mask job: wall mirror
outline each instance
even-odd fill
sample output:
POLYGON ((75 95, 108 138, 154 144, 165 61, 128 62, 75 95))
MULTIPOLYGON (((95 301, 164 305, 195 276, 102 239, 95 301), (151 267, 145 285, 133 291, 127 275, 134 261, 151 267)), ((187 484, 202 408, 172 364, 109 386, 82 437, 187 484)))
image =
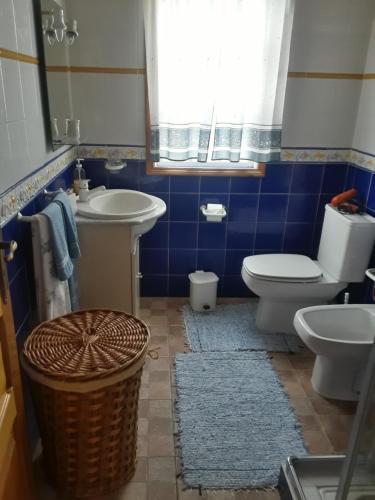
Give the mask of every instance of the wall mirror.
POLYGON ((34 0, 38 3, 40 31, 39 38, 43 53, 49 112, 49 121, 55 150, 63 144, 79 144, 145 146, 144 101, 144 53, 142 3, 137 0, 58 0, 34 0))

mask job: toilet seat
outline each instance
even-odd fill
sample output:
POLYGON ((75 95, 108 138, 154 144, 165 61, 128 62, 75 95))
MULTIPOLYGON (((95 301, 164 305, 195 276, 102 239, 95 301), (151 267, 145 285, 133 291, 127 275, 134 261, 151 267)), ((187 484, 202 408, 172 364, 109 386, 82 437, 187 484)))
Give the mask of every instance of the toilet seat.
POLYGON ((322 276, 322 271, 318 265, 308 257, 297 254, 264 254, 246 257, 243 262, 243 268, 249 275, 255 278, 264 280, 282 282, 289 282, 296 283, 317 282, 321 280, 322 276))

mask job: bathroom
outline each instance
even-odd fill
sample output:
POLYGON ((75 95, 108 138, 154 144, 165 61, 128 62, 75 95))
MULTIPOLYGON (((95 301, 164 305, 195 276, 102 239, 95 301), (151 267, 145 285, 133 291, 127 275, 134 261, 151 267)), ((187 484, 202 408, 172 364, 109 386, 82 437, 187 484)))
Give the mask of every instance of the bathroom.
MULTIPOLYGON (((280 63, 281 108, 279 122, 271 122, 281 128, 281 149, 247 168, 227 167, 219 171, 210 166, 199 169, 177 166, 157 167, 150 159, 149 105, 154 97, 147 85, 152 79, 152 64, 146 60, 152 33, 145 33, 143 3, 175 4, 176 0, 151 2, 134 0, 2 0, 0 7, 0 222, 3 242, 17 241, 14 257, 7 262, 5 286, 8 290, 18 351, 39 321, 31 224, 28 219, 45 209, 49 192, 71 189, 78 157, 81 161, 91 190, 103 186, 107 190, 134 190, 159 201, 161 208, 148 228, 136 240, 131 259, 115 263, 117 240, 96 235, 95 246, 86 241, 81 225, 81 306, 124 310, 141 318, 151 330, 150 349, 143 372, 138 409, 137 469, 118 499, 191 499, 200 498, 279 499, 274 483, 237 483, 225 485, 214 479, 184 481, 180 455, 192 442, 179 441, 176 408, 176 369, 183 379, 182 356, 188 355, 193 340, 185 331, 185 308, 189 303, 190 285, 189 274, 202 270, 217 275, 217 310, 225 306, 234 316, 240 307, 256 307, 256 294, 252 292, 241 274, 245 258, 274 254, 298 254, 316 262, 327 204, 338 194, 353 188, 352 202, 375 218, 375 108, 375 3, 371 0, 282 0, 288 7, 290 40, 280 63), (59 41, 51 27, 51 11, 64 11, 63 41, 59 41), (201 209, 209 204, 223 205, 226 214, 217 222, 210 222, 201 209), (93 260, 84 260, 86 247, 93 260)), ((357 403, 324 397, 310 385, 316 355, 303 346, 292 352, 280 350, 270 354, 273 382, 280 380, 295 418, 301 430, 302 444, 310 454, 327 455, 345 453, 357 403)), ((371 279, 365 277, 365 270, 375 265, 375 257, 364 262, 356 280, 341 280, 336 293, 324 302, 373 304, 371 279)), ((40 452, 40 441, 27 381, 24 377, 27 438, 32 458, 40 452)), ((34 499, 55 499, 55 491, 44 478, 42 468, 34 467, 34 499)), ((248 39, 257 38, 257 27, 245 18, 240 22, 248 22, 248 39)), ((191 63, 199 52, 198 40, 191 40, 191 63)), ((246 365, 242 349, 237 350, 232 362, 246 365)), ((229 314, 218 321, 230 325, 233 318, 229 314)), ((184 398, 178 411, 182 423, 184 398)), ((53 21, 56 28, 61 20, 55 13, 53 21)), ((274 1, 263 0, 272 11, 274 1)), ((262 348, 250 350, 256 358, 262 348)), ((13 252, 5 245, 5 258, 13 252)), ((232 79, 222 77, 226 85, 232 79)), ((210 469, 223 470, 212 464, 210 469)))

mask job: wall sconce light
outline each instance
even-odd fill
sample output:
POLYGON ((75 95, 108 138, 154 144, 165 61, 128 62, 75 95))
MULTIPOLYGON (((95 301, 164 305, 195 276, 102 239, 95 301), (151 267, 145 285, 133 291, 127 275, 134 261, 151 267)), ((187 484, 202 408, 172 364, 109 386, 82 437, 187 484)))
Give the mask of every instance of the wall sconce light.
POLYGON ((67 45, 71 46, 79 35, 77 27, 77 20, 75 19, 65 22, 63 9, 58 9, 56 12, 52 11, 45 11, 41 13, 44 14, 43 25, 43 34, 45 35, 50 46, 54 45, 56 41, 60 43, 65 39, 67 45))

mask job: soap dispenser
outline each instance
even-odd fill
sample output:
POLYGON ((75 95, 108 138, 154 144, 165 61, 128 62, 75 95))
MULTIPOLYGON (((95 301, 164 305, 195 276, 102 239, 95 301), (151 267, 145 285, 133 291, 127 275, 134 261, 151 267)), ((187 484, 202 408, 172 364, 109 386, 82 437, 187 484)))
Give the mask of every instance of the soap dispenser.
POLYGON ((82 158, 78 158, 77 161, 76 166, 74 170, 73 177, 73 188, 74 192, 78 195, 80 190, 80 186, 81 180, 85 180, 86 178, 86 173, 81 163, 81 162, 85 160, 82 158))

